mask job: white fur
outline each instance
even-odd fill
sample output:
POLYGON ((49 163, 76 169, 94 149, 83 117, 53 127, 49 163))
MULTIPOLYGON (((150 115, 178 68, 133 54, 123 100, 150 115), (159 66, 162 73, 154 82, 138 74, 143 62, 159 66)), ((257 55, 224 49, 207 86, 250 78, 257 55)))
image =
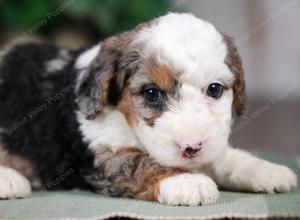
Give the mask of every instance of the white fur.
POLYGON ((210 83, 218 82, 229 87, 234 82, 234 77, 224 62, 227 52, 227 48, 220 33, 210 24, 187 14, 176 14, 172 13, 160 18, 149 27, 141 31, 137 36, 133 44, 143 44, 145 59, 154 54, 159 62, 172 68, 174 73, 180 73, 177 79, 181 85, 179 93, 180 101, 175 101, 155 122, 153 127, 150 127, 141 119, 135 128, 137 135, 146 149, 158 162, 168 166, 179 166, 193 168, 200 168, 204 165, 209 165, 219 184, 230 189, 248 190, 258 192, 282 192, 289 191, 297 185, 297 179, 295 175, 289 168, 262 160, 242 151, 229 148, 228 140, 231 128, 232 118, 231 112, 233 97, 232 89, 225 91, 222 97, 217 100, 207 97, 206 90, 210 83), (183 143, 198 143, 202 142, 202 148, 197 156, 193 158, 183 158, 177 145, 183 143))
POLYGON ((70 59, 71 58, 67 50, 63 49, 61 49, 58 54, 57 58, 51 60, 47 62, 46 63, 45 65, 46 69, 46 73, 51 74, 51 73, 59 71, 63 69, 68 63, 68 62, 70 59))
POLYGON ((31 187, 29 181, 14 169, 4 167, 0 165, 0 199, 11 198, 21 198, 29 196, 31 193, 31 187))
POLYGON ((51 60, 46 63, 46 70, 49 74, 50 73, 62 70, 67 64, 68 63, 64 60, 60 59, 53 59, 55 60, 51 60))
POLYGON ((135 38, 132 44, 136 45, 143 44, 143 54, 147 60, 149 56, 154 54, 158 61, 163 64, 164 63, 178 71, 183 73, 182 76, 185 80, 199 88, 199 84, 206 84, 214 80, 222 79, 232 81, 232 74, 224 62, 224 60, 227 54, 227 46, 223 41, 223 37, 215 28, 212 24, 197 18, 191 14, 185 14, 169 13, 168 15, 160 17, 157 22, 154 22, 151 26, 140 31, 135 38))
POLYGON ((77 91, 79 87, 80 83, 83 79, 87 71, 86 69, 92 62, 97 56, 100 52, 101 48, 101 45, 99 44, 87 50, 82 53, 77 59, 75 64, 75 68, 78 69, 77 83, 75 86, 75 91, 77 91))
POLYGON ((147 150, 158 162, 168 166, 174 166, 195 167, 212 162, 218 155, 223 153, 227 145, 231 122, 231 112, 233 95, 231 89, 225 91, 222 97, 217 100, 207 97, 206 91, 209 84, 218 82, 228 87, 231 86, 234 80, 234 76, 224 62, 227 52, 227 46, 223 41, 223 37, 212 25, 189 14, 180 14, 172 13, 161 17, 149 27, 142 30, 134 39, 132 47, 136 44, 143 44, 143 53, 146 59, 153 55, 155 56, 160 64, 169 66, 176 73, 180 73, 179 76, 174 76, 181 86, 179 93, 181 98, 179 102, 175 101, 155 122, 154 126, 150 127, 141 119, 135 128, 137 135, 147 150), (202 142, 202 148, 198 156, 192 159, 182 157, 177 145, 188 143, 192 144, 202 142))
MULTIPOLYGON (((91 149, 96 150, 100 147, 111 147, 114 151, 122 147, 138 147, 145 150, 158 162, 167 166, 176 166, 190 168, 208 167, 209 173, 222 186, 232 189, 268 192, 278 191, 282 192, 289 191, 297 185, 297 179, 295 175, 289 168, 262 160, 240 150, 232 149, 228 143, 232 121, 232 109, 233 93, 232 89, 225 90, 223 96, 216 100, 207 96, 206 91, 210 83, 218 82, 230 88, 234 80, 234 76, 224 62, 227 52, 227 48, 220 33, 210 24, 194 17, 193 15, 171 13, 160 18, 149 27, 144 28, 136 36, 131 46, 142 45, 143 55, 146 60, 152 55, 156 57, 159 63, 172 68, 174 74, 181 73, 174 76, 180 84, 179 96, 180 100, 175 100, 168 106, 168 110, 158 117, 151 128, 142 118, 138 119, 136 124, 132 127, 128 125, 124 116, 115 109, 106 107, 100 115, 94 120, 87 120, 81 113, 77 113, 81 131, 85 140, 89 141, 91 149), (196 157, 190 158, 183 158, 178 145, 186 143, 198 143, 202 142, 201 149, 196 157)), ((160 201, 171 205, 190 205, 205 204, 215 201, 218 196, 217 188, 214 182, 206 176, 199 174, 184 174, 163 179, 160 184, 160 201)), ((77 68, 87 67, 100 50, 100 45, 88 52, 84 53, 77 62, 77 68)))
POLYGON ((61 50, 60 50, 56 58, 47 62, 46 62, 45 66, 46 68, 46 72, 51 74, 51 73, 59 71, 63 69, 68 63, 71 57, 69 55, 68 51, 63 49, 61 50))
POLYGON ((113 151, 115 151, 122 147, 141 147, 141 144, 138 142, 132 129, 128 124, 124 116, 119 112, 108 107, 105 107, 97 118, 93 120, 89 120, 81 113, 77 111, 77 118, 80 124, 80 129, 84 138, 84 140, 90 142, 89 149, 96 150, 100 147, 105 147, 109 146, 113 151))
POLYGON ((82 53, 78 58, 75 64, 75 67, 78 69, 83 69, 88 67, 91 63, 97 56, 99 53, 101 49, 101 45, 99 44, 87 50, 82 53))
POLYGON ((197 167, 203 165, 211 163, 219 155, 223 154, 228 144, 228 138, 230 130, 231 118, 231 111, 232 91, 225 92, 224 97, 217 101, 208 99, 196 89, 191 86, 182 86, 181 92, 182 96, 182 100, 178 103, 174 104, 173 108, 163 113, 156 121, 153 127, 149 127, 141 120, 135 129, 140 140, 149 153, 161 164, 169 166, 197 167), (183 143, 197 143, 202 141, 202 148, 198 156, 194 158, 183 158, 177 145, 183 143))
POLYGON ((228 148, 226 152, 222 157, 215 161, 213 167, 215 174, 216 181, 221 185, 229 189, 234 189, 250 191, 257 192, 266 192, 270 193, 275 192, 285 192, 289 191, 297 186, 297 177, 289 168, 285 166, 272 163, 255 157, 241 150, 236 149, 228 148))
POLYGON ((208 177, 202 174, 190 174, 186 173, 182 174, 163 179, 160 183, 160 191, 158 199, 160 202, 165 203, 171 205, 184 205, 195 206, 200 204, 203 205, 209 204, 215 202, 218 198, 219 193, 216 184, 208 177))

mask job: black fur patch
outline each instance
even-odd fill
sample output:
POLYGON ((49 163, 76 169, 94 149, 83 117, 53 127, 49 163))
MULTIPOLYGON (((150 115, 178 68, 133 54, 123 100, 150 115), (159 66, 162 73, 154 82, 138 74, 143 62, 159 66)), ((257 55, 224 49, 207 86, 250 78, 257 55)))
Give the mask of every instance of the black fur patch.
POLYGON ((0 128, 4 129, 0 137, 6 149, 11 153, 19 155, 32 161, 36 171, 45 186, 50 189, 80 187, 87 188, 89 187, 81 176, 82 170, 91 168, 93 164, 94 158, 93 154, 87 150, 87 143, 83 143, 75 113, 77 106, 75 102, 74 86, 76 77, 76 73, 73 67, 75 61, 79 54, 83 50, 70 50, 69 53, 71 57, 68 64, 58 73, 49 75, 45 74, 45 63, 57 57, 59 49, 51 45, 28 44, 18 46, 13 49, 3 58, 0 70, 0 78, 3 82, 0 86, 0 128))

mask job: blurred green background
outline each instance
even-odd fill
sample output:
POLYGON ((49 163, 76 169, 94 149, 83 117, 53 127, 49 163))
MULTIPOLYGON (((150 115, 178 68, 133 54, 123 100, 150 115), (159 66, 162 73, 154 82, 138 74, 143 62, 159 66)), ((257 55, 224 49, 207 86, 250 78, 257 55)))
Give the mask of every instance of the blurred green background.
POLYGON ((142 22, 157 16, 164 14, 173 7, 168 0, 153 0, 149 1, 133 0, 39 0, 1 0, 0 7, 0 29, 1 31, 0 38, 3 47, 3 42, 7 42, 11 44, 15 44, 19 41, 24 41, 28 38, 33 39, 46 40, 50 40, 61 45, 71 47, 82 46, 93 43, 102 39, 107 36, 130 29, 142 22))

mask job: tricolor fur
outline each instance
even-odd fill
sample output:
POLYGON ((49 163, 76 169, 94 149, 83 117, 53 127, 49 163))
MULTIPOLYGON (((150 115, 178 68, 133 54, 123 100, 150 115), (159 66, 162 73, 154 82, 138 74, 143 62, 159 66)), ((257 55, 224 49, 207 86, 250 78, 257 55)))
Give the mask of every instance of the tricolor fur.
POLYGON ((0 156, 0 187, 0 198, 24 197, 30 193, 29 181, 32 186, 40 186, 50 189, 59 188, 84 187, 106 195, 128 197, 147 200, 154 200, 173 205, 196 205, 214 202, 218 197, 217 184, 225 188, 261 192, 283 192, 288 191, 297 185, 296 176, 289 168, 264 161, 242 151, 231 148, 228 141, 234 116, 242 114, 244 107, 244 75, 239 55, 230 37, 220 32, 211 24, 188 14, 171 13, 142 24, 130 31, 119 35, 110 37, 89 49, 70 50, 62 49, 49 45, 28 44, 15 47, 1 55, 0 66, 0 121, 1 133, 0 156), (7 157, 16 157, 30 172, 7 162, 7 157), (218 96, 214 96, 215 89, 222 89, 218 96))

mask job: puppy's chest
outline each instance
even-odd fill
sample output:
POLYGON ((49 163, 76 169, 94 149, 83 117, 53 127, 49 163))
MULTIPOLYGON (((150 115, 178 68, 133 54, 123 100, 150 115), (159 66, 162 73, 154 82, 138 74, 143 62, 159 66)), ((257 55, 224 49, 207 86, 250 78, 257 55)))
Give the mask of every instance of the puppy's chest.
POLYGON ((83 114, 77 111, 77 119, 80 125, 80 130, 83 136, 83 140, 87 142, 90 150, 96 151, 102 148, 109 148, 114 152, 122 148, 130 147, 134 147, 142 149, 142 146, 135 135, 132 128, 128 124, 126 120, 122 114, 116 110, 108 107, 107 107, 102 110, 100 115, 96 118, 91 120, 85 118, 83 114))

